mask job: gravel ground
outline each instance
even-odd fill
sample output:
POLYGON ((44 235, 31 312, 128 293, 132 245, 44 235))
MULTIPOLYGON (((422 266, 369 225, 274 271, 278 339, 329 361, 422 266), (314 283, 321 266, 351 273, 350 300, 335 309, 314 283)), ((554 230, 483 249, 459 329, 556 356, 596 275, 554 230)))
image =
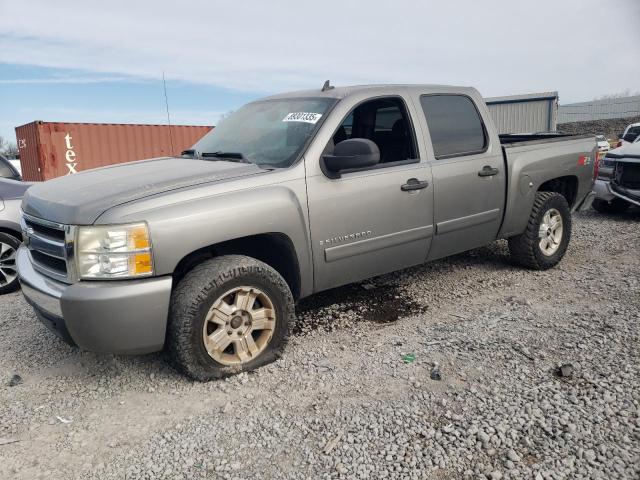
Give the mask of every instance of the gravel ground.
POLYGON ((544 272, 525 271, 509 264, 505 241, 458 256, 312 297, 300 304, 295 332, 283 359, 257 372, 206 384, 190 382, 167 367, 158 354, 141 357, 100 356, 74 350, 55 338, 38 323, 18 292, 0 299, 0 478, 45 479, 355 478, 480 479, 640 478, 640 274, 640 210, 616 217, 589 213, 574 216, 574 235, 567 256, 557 268, 544 272))

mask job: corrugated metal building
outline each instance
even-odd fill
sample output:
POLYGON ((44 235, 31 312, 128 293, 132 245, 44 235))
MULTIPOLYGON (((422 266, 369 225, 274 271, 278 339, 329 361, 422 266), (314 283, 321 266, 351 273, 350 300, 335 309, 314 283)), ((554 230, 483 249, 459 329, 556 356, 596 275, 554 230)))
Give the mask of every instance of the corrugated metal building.
POLYGON ((558 92, 543 92, 509 96, 485 98, 486 103, 493 118, 496 127, 499 133, 529 133, 550 132, 556 130, 558 98, 558 92))
POLYGON ((28 181, 42 181, 88 169, 136 160, 179 154, 190 147, 214 127, 209 126, 155 125, 72 123, 36 121, 16 128, 16 136, 20 157, 23 178, 28 181))
POLYGON ((558 117, 558 123, 563 123, 589 121, 607 119, 626 118, 640 115, 640 95, 582 102, 559 106, 558 117))

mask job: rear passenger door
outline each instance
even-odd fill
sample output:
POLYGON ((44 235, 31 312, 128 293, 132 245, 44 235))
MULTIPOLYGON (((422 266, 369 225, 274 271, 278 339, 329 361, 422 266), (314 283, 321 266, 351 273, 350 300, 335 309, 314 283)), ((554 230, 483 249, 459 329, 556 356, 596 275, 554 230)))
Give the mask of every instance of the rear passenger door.
POLYGON ((418 98, 423 113, 432 152, 431 162, 434 188, 434 217, 435 231, 429 256, 430 260, 461 252, 487 244, 495 240, 502 220, 505 199, 506 177, 501 147, 496 138, 491 139, 477 105, 471 97, 463 94, 425 94, 418 98))

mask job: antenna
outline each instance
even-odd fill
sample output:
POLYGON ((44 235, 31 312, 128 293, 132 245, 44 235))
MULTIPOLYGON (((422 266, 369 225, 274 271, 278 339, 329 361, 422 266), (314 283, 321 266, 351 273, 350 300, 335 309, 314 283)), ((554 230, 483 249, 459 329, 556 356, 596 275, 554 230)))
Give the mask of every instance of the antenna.
POLYGON ((171 149, 171 155, 174 155, 174 149, 172 137, 172 129, 170 117, 168 101, 166 85, 165 74, 163 70, 162 75, 162 76, 164 91, 165 102, 169 132, 169 137, 171 149))
POLYGON ((336 88, 334 86, 330 85, 330 80, 326 80, 321 90, 323 92, 336 88))

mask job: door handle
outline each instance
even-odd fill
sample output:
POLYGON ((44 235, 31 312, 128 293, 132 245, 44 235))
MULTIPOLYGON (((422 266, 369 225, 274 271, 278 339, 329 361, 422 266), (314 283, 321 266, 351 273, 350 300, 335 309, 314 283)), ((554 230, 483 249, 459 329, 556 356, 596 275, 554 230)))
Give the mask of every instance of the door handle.
POLYGON ((425 180, 426 181, 421 181, 416 178, 411 178, 407 180, 407 183, 402 185, 401 188, 402 191, 411 191, 418 190, 426 188, 429 184, 429 182, 425 180))
POLYGON ((493 176, 497 175, 499 173, 499 169, 495 168, 493 168, 489 165, 485 165, 482 170, 478 171, 478 176, 482 177, 493 176))

